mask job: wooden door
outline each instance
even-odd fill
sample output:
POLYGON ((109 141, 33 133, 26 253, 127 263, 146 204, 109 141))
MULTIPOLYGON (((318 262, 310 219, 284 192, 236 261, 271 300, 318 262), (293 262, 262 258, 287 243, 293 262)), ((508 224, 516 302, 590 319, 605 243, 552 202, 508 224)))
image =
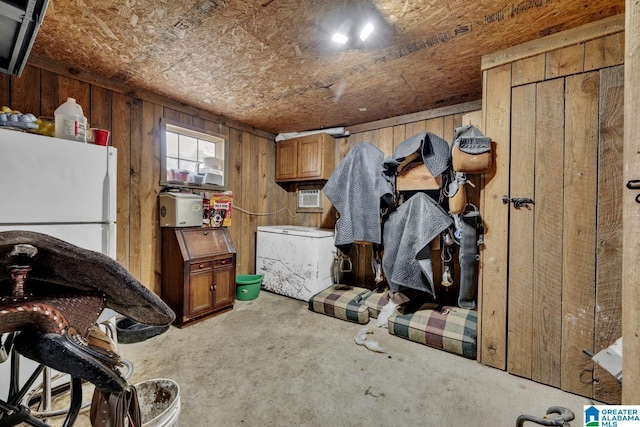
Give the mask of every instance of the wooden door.
POLYGON ((619 66, 515 87, 512 91, 510 197, 532 198, 535 202, 528 208, 509 205, 507 370, 511 373, 605 402, 615 403, 620 401, 620 386, 611 375, 594 364, 583 350, 595 352, 607 347, 621 336, 621 225, 623 67, 619 66))

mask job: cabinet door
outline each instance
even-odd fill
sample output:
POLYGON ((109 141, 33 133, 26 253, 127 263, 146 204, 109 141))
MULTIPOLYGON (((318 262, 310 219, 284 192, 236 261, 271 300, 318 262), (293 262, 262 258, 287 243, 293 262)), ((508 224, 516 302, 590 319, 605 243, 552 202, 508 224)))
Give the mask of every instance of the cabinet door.
POLYGON ((213 287, 214 291, 213 304, 213 308, 218 308, 234 304, 235 298, 235 271, 231 258, 228 262, 222 261, 224 265, 214 270, 213 275, 213 287))
POLYGON ((186 228, 178 231, 183 235, 184 246, 190 259, 201 258, 218 254, 232 252, 233 250, 226 235, 226 231, 222 228, 218 229, 195 227, 197 228, 186 228))
POLYGON ((297 176, 297 142, 294 138, 293 140, 289 140, 278 142, 276 146, 276 180, 286 180, 295 179, 297 176))
POLYGON ((297 177, 305 179, 316 178, 321 178, 323 170, 322 143, 321 135, 312 135, 298 139, 297 158, 297 166, 298 170, 297 177))
POLYGON ((192 272, 190 275, 188 289, 185 291, 187 292, 188 304, 187 317, 191 318, 209 311, 213 309, 213 269, 205 269, 207 270, 192 272))

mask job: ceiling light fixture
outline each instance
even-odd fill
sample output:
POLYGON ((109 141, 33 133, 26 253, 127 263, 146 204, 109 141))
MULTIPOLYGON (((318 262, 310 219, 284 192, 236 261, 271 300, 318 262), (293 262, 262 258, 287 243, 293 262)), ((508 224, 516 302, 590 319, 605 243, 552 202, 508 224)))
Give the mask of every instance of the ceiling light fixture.
POLYGON ((319 45, 320 49, 330 52, 361 51, 368 51, 385 48, 393 43, 395 36, 393 27, 387 23, 371 0, 350 0, 344 2, 343 6, 330 11, 319 27, 319 33, 323 41, 319 45))
POLYGON ((349 39, 346 35, 345 35, 341 33, 337 32, 333 34, 332 39, 334 42, 342 44, 346 44, 349 39))
POLYGON ((373 25, 369 22, 364 27, 361 31, 360 34, 360 38, 363 42, 364 41, 372 34, 374 29, 373 25))

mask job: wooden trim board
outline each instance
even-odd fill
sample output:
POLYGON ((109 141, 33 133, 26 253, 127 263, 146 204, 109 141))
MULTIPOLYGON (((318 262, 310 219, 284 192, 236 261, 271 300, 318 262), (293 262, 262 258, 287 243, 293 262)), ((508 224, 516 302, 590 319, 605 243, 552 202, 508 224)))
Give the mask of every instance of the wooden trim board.
POLYGON ((623 32, 625 27, 625 15, 621 14, 600 20, 525 43, 491 54, 482 57, 481 66, 482 71, 543 53, 556 50, 566 46, 582 43, 616 33, 623 32))

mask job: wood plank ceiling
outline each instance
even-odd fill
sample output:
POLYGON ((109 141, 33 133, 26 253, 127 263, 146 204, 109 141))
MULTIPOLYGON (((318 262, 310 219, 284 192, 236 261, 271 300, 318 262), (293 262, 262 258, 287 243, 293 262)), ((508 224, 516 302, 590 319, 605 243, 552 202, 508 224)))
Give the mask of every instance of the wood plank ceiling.
POLYGON ((534 39, 624 12, 624 0, 412 0, 182 0, 178 2, 169 0, 51 0, 32 52, 41 60, 52 61, 139 89, 148 90, 175 100, 274 134, 357 124, 480 99, 482 92, 480 64, 481 56, 534 39), (353 24, 362 16, 372 16, 378 31, 364 44, 340 51, 330 40, 334 27, 350 17, 353 24))

